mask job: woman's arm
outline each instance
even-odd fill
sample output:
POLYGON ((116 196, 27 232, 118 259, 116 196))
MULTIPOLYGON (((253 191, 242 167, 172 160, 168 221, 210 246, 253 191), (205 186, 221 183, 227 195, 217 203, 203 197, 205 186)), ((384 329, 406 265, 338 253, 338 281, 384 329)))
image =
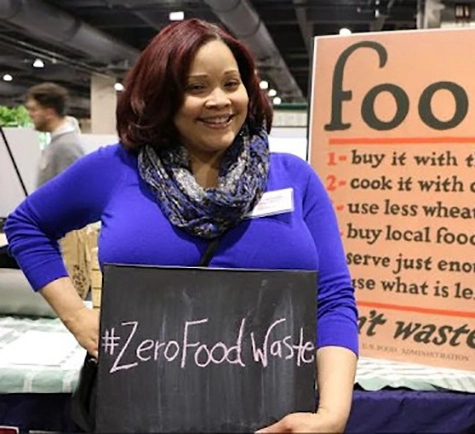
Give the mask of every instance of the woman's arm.
POLYGON ((330 199, 320 180, 313 171, 309 177, 304 207, 306 211, 305 220, 314 238, 319 258, 318 280, 317 375, 319 401, 317 414, 324 418, 327 425, 321 426, 329 432, 343 432, 351 409, 352 394, 356 372, 358 344, 357 310, 354 292, 335 213, 330 199))
POLYGON ((9 251, 15 258, 35 291, 39 290, 55 280, 68 275, 65 268, 57 240, 63 237, 67 232, 84 227, 88 224, 99 221, 113 191, 119 185, 124 166, 121 162, 119 146, 103 148, 80 159, 65 171, 37 190, 22 202, 15 211, 9 215, 5 225, 5 231, 9 244, 9 251))
POLYGON ((5 230, 9 243, 9 251, 13 254, 34 290, 39 292, 57 313, 65 325, 74 335, 80 344, 92 354, 97 356, 98 327, 98 313, 85 307, 68 276, 57 240, 71 230, 80 228, 90 223, 100 220, 103 211, 112 193, 120 182, 123 165, 121 155, 124 151, 117 146, 103 148, 80 159, 68 169, 37 190, 22 203, 7 219, 5 230))
POLYGON ((317 352, 317 377, 319 397, 319 405, 317 414, 328 420, 328 426, 333 428, 329 432, 335 432, 340 433, 344 431, 351 408, 353 389, 356 371, 357 358, 354 352, 342 347, 329 347, 320 348, 317 352))

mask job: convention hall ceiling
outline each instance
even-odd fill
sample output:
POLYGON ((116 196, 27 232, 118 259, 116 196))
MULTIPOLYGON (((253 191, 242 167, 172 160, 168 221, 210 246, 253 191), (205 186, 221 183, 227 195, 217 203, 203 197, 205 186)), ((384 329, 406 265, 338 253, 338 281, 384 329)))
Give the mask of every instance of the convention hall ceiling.
POLYGON ((285 102, 305 102, 307 98, 312 35, 336 35, 343 26, 354 32, 383 31, 416 28, 417 13, 422 4, 415 0, 114 0, 1 0, 0 5, 0 104, 11 104, 22 101, 25 90, 31 85, 44 81, 53 81, 66 85, 72 93, 74 114, 87 117, 89 109, 90 73, 105 73, 116 77, 119 82, 139 53, 156 33, 170 21, 170 13, 183 11, 185 18, 198 17, 220 24, 245 41, 257 56, 260 74, 285 102), (36 59, 41 60, 45 67, 36 68, 32 65, 36 59), (11 81, 1 80, 6 75, 11 77, 11 81))

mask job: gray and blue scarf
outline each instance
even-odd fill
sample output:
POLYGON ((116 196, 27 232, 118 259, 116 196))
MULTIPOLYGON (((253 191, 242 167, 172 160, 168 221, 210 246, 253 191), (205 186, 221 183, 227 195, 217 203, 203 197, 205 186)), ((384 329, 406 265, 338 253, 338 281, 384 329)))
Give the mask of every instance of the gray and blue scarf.
POLYGON ((142 178, 151 188, 161 210, 173 225, 201 238, 210 239, 217 237, 240 222, 255 206, 262 196, 266 188, 269 166, 269 150, 267 133, 263 129, 251 137, 245 125, 236 137, 233 143, 224 154, 220 165, 217 188, 203 189, 192 176, 188 152, 184 146, 178 146, 157 152, 150 146, 144 146, 139 153, 139 171, 142 178))

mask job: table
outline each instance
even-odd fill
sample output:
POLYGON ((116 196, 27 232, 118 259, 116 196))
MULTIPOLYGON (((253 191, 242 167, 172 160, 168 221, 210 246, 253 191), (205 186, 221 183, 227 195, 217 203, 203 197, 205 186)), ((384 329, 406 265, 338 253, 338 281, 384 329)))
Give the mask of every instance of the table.
POLYGON ((355 390, 352 410, 346 432, 349 434, 378 433, 390 434, 388 433, 449 434, 475 434, 475 394, 444 391, 416 391, 404 389, 387 389, 379 391, 373 391, 355 390))
MULTIPOLYGON (((347 434, 415 433, 420 434, 473 434, 475 430, 475 395, 471 394, 452 392, 423 392, 398 389, 394 390, 372 391, 355 390, 352 411, 346 431, 347 434)), ((0 396, 0 424, 18 426, 24 433, 30 429, 61 432, 75 432, 74 426, 69 416, 70 412, 70 394, 10 394, 0 396)))

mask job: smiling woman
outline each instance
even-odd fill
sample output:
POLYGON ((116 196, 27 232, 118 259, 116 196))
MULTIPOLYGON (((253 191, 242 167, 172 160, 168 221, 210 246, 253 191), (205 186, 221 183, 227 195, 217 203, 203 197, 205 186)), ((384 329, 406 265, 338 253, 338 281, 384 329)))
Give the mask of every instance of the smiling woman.
MULTIPOLYGON (((120 142, 87 155, 62 174, 29 196, 9 217, 5 228, 11 250, 33 286, 50 304, 81 345, 95 358, 98 354, 98 313, 85 308, 67 275, 57 244, 64 233, 100 220, 99 263, 183 267, 195 267, 207 256, 210 268, 277 270, 309 270, 318 274, 317 340, 308 344, 307 361, 317 360, 318 412, 289 414, 262 432, 342 432, 349 416, 358 348, 357 310, 351 281, 333 208, 324 186, 314 171, 304 160, 289 154, 269 153, 268 135, 272 122, 272 108, 265 91, 261 90, 253 56, 243 44, 216 25, 193 19, 169 24, 147 46, 127 77, 116 111, 120 142), (214 256, 205 255, 211 245, 215 247, 214 256)), ((288 347, 273 340, 271 353, 278 355, 288 347)), ((276 397, 292 392, 282 382, 273 393, 276 397)), ((223 398, 232 401, 233 390, 223 390, 223 398)), ((191 383, 183 393, 198 394, 191 383)), ((268 412, 269 402, 262 400, 263 411, 268 412)), ((131 286, 130 297, 138 296, 131 286)))

